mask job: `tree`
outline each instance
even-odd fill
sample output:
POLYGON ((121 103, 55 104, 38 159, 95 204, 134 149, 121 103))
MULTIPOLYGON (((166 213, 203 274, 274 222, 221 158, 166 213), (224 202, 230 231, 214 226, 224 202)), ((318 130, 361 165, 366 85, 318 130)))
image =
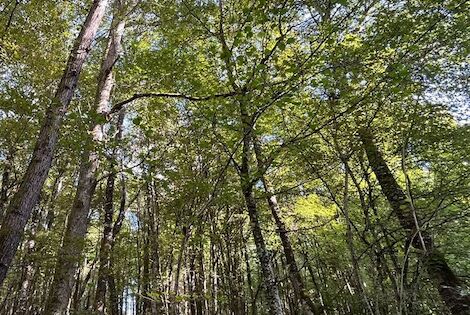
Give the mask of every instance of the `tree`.
POLYGON ((60 125, 70 103, 83 65, 90 50, 91 45, 104 14, 107 1, 94 1, 81 30, 76 40, 65 70, 52 102, 46 113, 46 116, 37 139, 30 163, 19 188, 11 200, 1 226, 0 233, 0 246, 1 250, 0 267, 0 284, 4 281, 8 270, 20 243, 24 228, 38 199, 42 187, 52 163, 53 156, 59 134, 60 125))

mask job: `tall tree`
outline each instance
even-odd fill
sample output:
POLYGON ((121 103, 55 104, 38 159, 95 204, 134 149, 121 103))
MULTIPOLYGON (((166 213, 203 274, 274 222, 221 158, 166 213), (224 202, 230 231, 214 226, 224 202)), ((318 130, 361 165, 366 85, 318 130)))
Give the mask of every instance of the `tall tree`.
POLYGON ((359 132, 366 153, 371 167, 378 180, 384 194, 403 228, 410 233, 410 237, 409 241, 412 246, 423 251, 424 261, 429 276, 432 280, 440 294, 442 299, 453 314, 468 314, 470 311, 470 295, 464 293, 461 281, 455 274, 449 266, 443 254, 438 251, 435 247, 431 236, 421 227, 415 210, 409 196, 408 197, 398 184, 391 171, 374 142, 372 134, 368 129, 362 128, 359 132))
MULTIPOLYGON (((94 104, 95 118, 89 129, 92 136, 90 143, 86 145, 80 166, 78 184, 74 202, 68 220, 62 246, 58 253, 58 259, 52 287, 45 310, 45 314, 59 314, 65 309, 72 292, 73 282, 83 248, 83 240, 87 232, 89 212, 96 185, 99 159, 99 143, 104 139, 104 123, 110 110, 109 105, 114 84, 113 69, 122 51, 121 42, 125 27, 127 13, 124 8, 118 5, 116 11, 108 38, 108 44, 106 48, 98 78, 98 85, 94 104)), ((114 192, 114 171, 113 169, 108 182, 107 193, 109 199, 114 192)), ((111 198, 105 202, 105 211, 109 213, 113 207, 111 198)), ((104 305, 100 304, 96 307, 100 312, 104 311, 104 305)))
MULTIPOLYGON (((111 267, 111 257, 113 245, 120 229, 119 225, 121 224, 125 213, 125 187, 122 187, 122 192, 120 210, 115 223, 113 225, 114 211, 114 202, 115 184, 117 173, 116 161, 118 161, 117 149, 113 149, 110 159, 109 173, 106 184, 105 193, 105 198, 103 206, 103 233, 100 246, 99 259, 99 265, 97 283, 94 304, 94 309, 100 313, 107 313, 105 308, 106 302, 106 293, 109 286, 112 272, 111 267)), ((123 110, 119 115, 117 123, 117 133, 115 139, 118 145, 122 137, 123 122, 125 113, 123 110)))
MULTIPOLYGON (((267 201, 276 225, 279 236, 281 240, 290 276, 290 278, 297 300, 295 303, 301 305, 304 303, 310 310, 314 314, 320 314, 320 309, 311 299, 306 291, 305 285, 296 262, 293 247, 288 235, 288 232, 281 216, 280 210, 276 196, 272 187, 265 175, 261 175, 261 180, 263 184, 267 201)), ((261 144, 258 138, 255 135, 254 144, 254 149, 259 170, 260 169, 265 169, 264 160, 261 144)))
POLYGON ((47 110, 46 115, 35 145, 31 160, 18 190, 13 196, 1 225, 0 232, 0 284, 3 284, 7 273, 21 240, 25 226, 30 217, 32 210, 38 201, 39 195, 50 169, 58 139, 60 126, 73 96, 84 63, 90 51, 91 45, 104 15, 108 0, 94 0, 86 19, 76 40, 54 98, 47 110))

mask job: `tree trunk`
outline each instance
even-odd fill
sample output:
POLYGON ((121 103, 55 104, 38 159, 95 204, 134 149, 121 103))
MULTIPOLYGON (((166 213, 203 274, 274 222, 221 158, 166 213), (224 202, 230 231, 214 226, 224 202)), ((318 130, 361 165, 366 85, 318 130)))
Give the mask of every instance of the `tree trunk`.
POLYGON ((8 152, 5 159, 1 182, 0 199, 0 219, 3 218, 4 210, 6 204, 8 200, 8 192, 10 184, 10 174, 12 170, 13 159, 13 155, 9 152, 8 152))
POLYGON ((114 209, 113 204, 114 188, 116 173, 113 165, 111 165, 105 192, 103 229, 103 233, 100 246, 99 259, 99 266, 97 284, 95 295, 94 305, 93 307, 96 312, 101 313, 106 313, 105 308, 105 302, 109 272, 109 258, 111 250, 112 236, 112 228, 114 209))
POLYGON ((349 214, 349 175, 347 161, 344 161, 345 171, 344 187, 343 204, 342 208, 344 216, 346 220, 346 224, 347 228, 346 233, 346 238, 349 251, 350 251, 352 267, 352 278, 354 287, 356 288, 360 296, 363 301, 363 308, 367 309, 369 314, 374 314, 371 307, 366 294, 360 272, 359 262, 358 261, 354 245, 354 241, 352 223, 349 214))
POLYGON ((196 300, 196 315, 202 315, 206 313, 206 310, 204 306, 204 262, 204 244, 202 240, 199 240, 198 251, 196 259, 196 273, 195 278, 196 284, 195 282, 196 300))
MULTIPOLYGON (((470 314, 470 296, 462 294, 461 282, 448 265, 444 255, 439 252, 435 249, 431 236, 424 231, 420 231, 421 237, 415 237, 411 242, 412 246, 425 252, 424 261, 429 276, 438 290, 443 301, 453 314, 457 315, 470 314)), ((380 185, 383 192, 390 204, 402 227, 414 234, 418 231, 413 214, 413 210, 411 202, 398 184, 389 168, 373 140, 373 136, 368 129, 360 129, 359 134, 361 139, 371 167, 380 185)))
MULTIPOLYGON (((152 235, 150 242, 151 262, 150 260, 151 282, 151 288, 152 292, 164 292, 162 285, 162 278, 161 263, 160 248, 159 244, 160 240, 160 210, 156 198, 156 188, 153 180, 147 185, 148 197, 148 223, 150 235, 152 235)), ((158 314, 162 313, 163 307, 163 298, 160 296, 154 298, 151 305, 152 309, 152 314, 158 314)))
POLYGON ((183 263, 184 255, 191 233, 190 226, 183 226, 182 230, 183 236, 181 241, 180 250, 178 254, 177 263, 177 267, 176 272, 174 278, 173 293, 174 295, 172 299, 174 304, 173 307, 173 314, 180 314, 180 303, 178 299, 179 297, 179 286, 181 271, 183 263))
MULTIPOLYGON (((117 150, 114 150, 110 160, 110 173, 107 179, 105 194, 104 209, 103 232, 100 247, 98 277, 94 303, 94 310, 99 313, 108 313, 105 309, 105 302, 108 283, 111 271, 110 268, 110 257, 112 249, 112 245, 116 236, 113 232, 113 223, 114 207, 113 203, 114 199, 114 189, 116 176, 115 161, 117 157, 117 150)), ((118 119, 117 126, 118 132, 116 136, 116 141, 119 143, 122 137, 122 127, 124 115, 122 110, 118 119)))
POLYGON ((246 241, 243 247, 243 253, 245 262, 247 285, 249 293, 250 298, 251 310, 252 311, 248 313, 255 314, 257 313, 256 304, 255 293, 253 289, 253 283, 250 265, 250 257, 249 257, 247 248, 246 243, 246 241))
POLYGON ((0 284, 2 284, 16 252, 24 231, 25 226, 30 217, 33 208, 36 204, 52 163, 53 156, 58 139, 60 125, 71 101, 83 65, 91 49, 91 45, 104 14, 108 0, 95 0, 72 50, 65 70, 55 95, 54 99, 48 109, 33 152, 32 157, 19 189, 13 197, 1 225, 0 234, 0 284))
POLYGON ((148 232, 148 225, 146 224, 147 235, 144 236, 143 253, 143 257, 142 280, 142 314, 145 315, 150 313, 151 307, 150 298, 151 300, 150 293, 150 236, 148 232))
MULTIPOLYGON (((279 207, 276 196, 267 178, 263 174, 261 178, 266 194, 267 201, 276 225, 278 234, 280 238, 283 247, 290 278, 294 291, 297 302, 303 301, 313 314, 320 314, 321 312, 318 306, 311 300, 306 291, 304 283, 296 262, 294 252, 284 223, 281 217, 279 207)), ((254 137, 254 147, 259 170, 265 168, 261 145, 258 139, 254 137)))
POLYGON ((36 270, 34 263, 31 256, 33 255, 36 249, 36 242, 37 232, 39 228, 40 222, 41 210, 37 205, 32 216, 32 222, 29 230, 30 238, 26 243, 26 251, 24 255, 20 285, 19 296, 17 300, 18 305, 14 312, 16 314, 21 315, 28 314, 30 310, 31 304, 31 289, 33 280, 36 270))
POLYGON ((55 202, 58 195, 62 188, 62 185, 63 177, 65 170, 61 168, 58 172, 57 176, 56 176, 52 186, 52 191, 49 200, 49 204, 47 213, 45 219, 44 228, 49 232, 52 228, 54 223, 55 217, 55 202))
POLYGON ((187 275, 188 288, 189 296, 189 314, 192 315, 196 315, 196 294, 197 296, 196 289, 196 257, 197 251, 196 246, 194 246, 190 249, 188 262, 189 266, 189 271, 187 275))
POLYGON ((51 193, 44 203, 44 206, 39 206, 40 201, 33 211, 31 223, 28 226, 28 239, 24 246, 23 258, 21 264, 21 273, 19 290, 15 299, 12 312, 19 315, 28 314, 34 314, 35 309, 39 308, 41 304, 36 297, 37 291, 36 285, 38 278, 40 264, 37 264, 33 256, 41 250, 41 248, 37 246, 36 239, 40 232, 41 233, 44 228, 43 219, 47 208, 51 209, 53 206, 55 201, 55 197, 59 192, 59 185, 56 184, 61 175, 59 175, 54 182, 51 193))
MULTIPOLYGON (((121 196, 119 213, 113 226, 111 242, 111 247, 109 255, 109 266, 108 281, 109 291, 110 307, 110 311, 111 315, 119 315, 119 305, 118 294, 116 289, 115 280, 114 269, 113 271, 114 262, 113 255, 112 255, 115 243, 116 238, 121 229, 125 217, 126 203, 126 192, 125 179, 123 174, 121 180, 121 196)), ((122 111, 121 112, 123 118, 124 115, 122 111)))
POLYGON ((270 255, 267 249, 262 232, 259 220, 256 202, 253 191, 253 184, 250 177, 250 162, 252 139, 252 127, 250 118, 243 100, 240 100, 240 116, 243 128, 242 129, 243 144, 242 151, 242 162, 239 170, 240 174, 241 189, 244 197, 250 221, 250 225, 255 243, 258 257, 261 268, 263 280, 264 291, 269 304, 270 314, 277 315, 285 314, 281 302, 270 255))

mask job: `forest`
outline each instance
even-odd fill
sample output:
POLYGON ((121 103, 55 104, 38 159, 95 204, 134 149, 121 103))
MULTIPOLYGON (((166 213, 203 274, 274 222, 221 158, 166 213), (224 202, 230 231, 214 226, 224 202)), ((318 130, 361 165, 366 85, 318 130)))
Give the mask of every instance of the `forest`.
POLYGON ((1 0, 0 5, 0 315, 88 315, 190 315, 214 314, 254 315, 386 315, 470 315, 470 0, 1 0))

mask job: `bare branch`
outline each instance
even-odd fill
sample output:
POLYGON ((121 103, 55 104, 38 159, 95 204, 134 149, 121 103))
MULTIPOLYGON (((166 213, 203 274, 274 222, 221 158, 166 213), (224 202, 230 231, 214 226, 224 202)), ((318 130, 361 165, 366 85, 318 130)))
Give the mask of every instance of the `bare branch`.
POLYGON ((113 106, 109 113, 110 114, 114 114, 120 110, 126 105, 136 100, 143 98, 178 98, 193 101, 203 101, 220 98, 225 98, 234 96, 240 93, 236 92, 229 92, 227 93, 210 95, 201 97, 182 94, 176 93, 139 93, 135 94, 130 98, 126 100, 120 102, 113 106))

